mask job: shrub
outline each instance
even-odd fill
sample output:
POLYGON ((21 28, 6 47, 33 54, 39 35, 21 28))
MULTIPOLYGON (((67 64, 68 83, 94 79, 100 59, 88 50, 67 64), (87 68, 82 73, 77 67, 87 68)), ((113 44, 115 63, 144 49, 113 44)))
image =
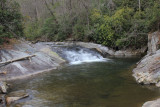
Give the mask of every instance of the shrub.
POLYGON ((1 7, 0 5, 0 34, 1 38, 0 39, 1 43, 5 41, 5 38, 10 38, 14 37, 18 38, 23 36, 23 30, 22 15, 20 13, 19 6, 16 2, 12 1, 2 0, 0 2, 1 7))

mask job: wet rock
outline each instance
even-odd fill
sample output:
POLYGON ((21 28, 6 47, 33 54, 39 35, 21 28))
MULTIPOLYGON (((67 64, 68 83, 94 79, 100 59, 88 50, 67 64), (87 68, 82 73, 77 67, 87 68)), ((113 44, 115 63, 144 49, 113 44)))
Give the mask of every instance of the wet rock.
POLYGON ((91 43, 79 42, 74 43, 78 46, 80 46, 91 49, 95 49, 99 52, 104 55, 104 56, 108 54, 109 55, 114 55, 115 54, 114 50, 110 49, 107 47, 100 44, 91 43))
POLYGON ((26 91, 22 90, 18 91, 17 91, 9 93, 6 97, 6 101, 7 105, 8 105, 14 102, 22 99, 30 97, 29 96, 29 95, 26 91))
POLYGON ((157 31, 157 32, 152 33, 148 35, 148 52, 147 52, 148 54, 143 58, 142 59, 138 64, 137 66, 133 71, 133 76, 137 79, 135 80, 139 83, 148 84, 156 84, 157 87, 160 87, 160 60, 159 62, 160 58, 160 50, 157 49, 159 49, 160 41, 160 32, 157 31))
POLYGON ((159 87, 160 85, 159 81, 160 83, 160 51, 157 51, 156 53, 150 56, 148 55, 146 56, 139 62, 137 66, 133 71, 133 75, 138 83, 147 84, 157 84, 155 85, 159 87))
POLYGON ((8 105, 14 102, 24 98, 28 97, 30 96, 26 94, 26 95, 19 97, 7 97, 6 100, 7 105, 8 105))
POLYGON ((144 103, 142 107, 160 107, 160 99, 152 101, 147 101, 149 102, 144 103))
POLYGON ((53 47, 75 46, 80 46, 85 48, 94 49, 106 57, 107 55, 118 56, 128 56, 137 55, 141 53, 141 51, 137 51, 137 50, 133 52, 132 50, 130 53, 130 50, 126 51, 120 51, 116 52, 113 50, 105 46, 98 44, 93 43, 77 42, 41 42, 34 44, 31 43, 26 41, 20 41, 19 43, 14 45, 13 48, 13 49, 8 50, 6 49, 0 50, 0 55, 1 53, 0 59, 2 63, 8 61, 15 59, 21 58, 23 57, 35 55, 35 56, 24 60, 24 59, 6 64, 7 65, 0 65, 0 73, 6 73, 0 75, 0 80, 9 80, 25 78, 29 76, 33 76, 33 75, 47 71, 51 71, 51 70, 59 68, 60 66, 66 62, 63 58, 58 55, 54 50, 53 52, 53 47))
POLYGON ((99 52, 103 54, 105 57, 105 55, 118 56, 128 56, 126 57, 131 56, 135 56, 144 54, 147 48, 148 47, 142 47, 144 48, 134 50, 132 49, 122 50, 116 51, 100 44, 91 43, 79 42, 75 42, 76 45, 81 46, 87 48, 89 48, 94 49, 94 48, 99 52))
POLYGON ((114 56, 126 56, 124 57, 138 56, 142 55, 147 51, 147 47, 142 47, 144 48, 134 50, 132 49, 120 50, 115 52, 114 56))
POLYGON ((142 47, 144 48, 134 50, 130 49, 126 50, 122 50, 116 51, 100 44, 93 43, 83 42, 46 42, 42 44, 57 46, 80 46, 85 48, 94 49, 100 53, 104 56, 108 55, 115 56, 132 56, 141 55, 145 53, 147 49, 147 47, 142 47))
POLYGON ((1 63, 15 59, 18 59, 23 57, 35 55, 36 56, 25 59, 19 60, 14 62, 8 63, 5 65, 0 65, 0 73, 3 72, 1 73, 5 72, 5 74, 1 74, 0 76, 0 80, 9 80, 25 78, 29 76, 30 76, 47 71, 54 70, 52 69, 57 69, 61 64, 65 63, 65 59, 64 61, 58 54, 51 50, 51 46, 42 43, 32 44, 31 43, 24 41, 14 45, 13 48, 13 49, 8 50, 6 49, 0 50, 0 60, 2 61, 1 63))
POLYGON ((49 48, 42 48, 41 51, 53 57, 55 61, 55 62, 60 63, 65 63, 66 61, 59 56, 56 52, 54 52, 49 48))
POLYGON ((5 107, 6 103, 5 96, 5 94, 0 94, 0 107, 5 107))
POLYGON ((21 107, 34 107, 31 105, 24 105, 21 107))
POLYGON ((4 82, 0 81, 0 91, 3 93, 7 93, 7 91, 8 87, 6 82, 4 82))
POLYGON ((115 56, 125 56, 124 52, 122 51, 116 51, 115 54, 115 56))

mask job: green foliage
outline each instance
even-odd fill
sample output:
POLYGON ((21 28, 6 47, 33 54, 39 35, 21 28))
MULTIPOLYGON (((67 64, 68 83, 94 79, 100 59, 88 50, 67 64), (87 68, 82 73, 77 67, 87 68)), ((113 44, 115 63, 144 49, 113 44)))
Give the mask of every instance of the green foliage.
POLYGON ((110 17, 106 15, 105 14, 103 18, 103 22, 99 27, 98 25, 96 33, 97 37, 96 40, 97 42, 102 44, 105 45, 112 47, 113 47, 117 44, 115 44, 117 40, 124 37, 126 35, 124 35, 129 29, 131 25, 130 20, 131 22, 131 18, 133 14, 133 10, 129 8, 121 8, 123 9, 119 9, 115 14, 110 17))
POLYGON ((31 22, 33 23, 28 23, 25 25, 24 34, 26 39, 31 41, 36 40, 39 36, 40 38, 41 32, 41 24, 38 22, 31 22))
POLYGON ((143 12, 145 12, 146 20, 145 25, 148 29, 149 30, 157 30, 158 26, 158 25, 160 22, 160 4, 156 3, 155 3, 152 8, 147 7, 149 8, 145 8, 147 9, 143 12))
MULTIPOLYGON (((147 45, 147 34, 154 31, 158 30, 158 28, 160 21, 160 1, 158 0, 153 1, 151 0, 147 1, 143 0, 141 0, 141 7, 139 10, 139 5, 138 0, 123 0, 119 1, 117 0, 113 0, 116 5, 116 9, 112 11, 112 14, 109 13, 109 11, 102 11, 97 9, 93 9, 93 10, 90 17, 92 21, 90 22, 92 22, 91 26, 94 26, 94 30, 95 32, 93 37, 95 42, 114 48, 118 47, 119 49, 124 48, 130 47, 135 48, 140 48, 146 45, 147 45)), ((109 8, 107 7, 103 7, 107 9, 109 8)))
MULTIPOLYGON (((36 22, 35 24, 29 25, 25 31, 25 34, 27 34, 27 38, 29 38, 33 40, 38 37, 44 37, 44 36, 50 41, 61 41, 65 40, 69 38, 72 38, 72 40, 83 41, 91 41, 105 45, 113 48, 120 49, 128 48, 128 47, 137 49, 147 45, 147 36, 149 32, 153 32, 159 29, 160 17, 160 1, 158 0, 140 0, 141 4, 139 6, 139 0, 111 0, 114 1, 108 0, 100 0, 99 4, 94 4, 95 8, 89 5, 81 3, 84 5, 85 9, 81 10, 76 10, 76 11, 69 6, 70 7, 68 12, 56 16, 56 12, 49 18, 45 20, 45 23, 40 25, 36 22)), ((56 4, 58 5, 53 6, 53 9, 55 9, 61 4, 56 4)))
POLYGON ((80 24, 76 24, 73 28, 73 35, 75 35, 75 38, 74 39, 81 41, 85 40, 84 39, 85 26, 84 26, 80 24))
POLYGON ((1 43, 5 41, 5 38, 9 38, 16 37, 16 38, 18 37, 22 37, 23 35, 23 30, 22 17, 19 10, 19 5, 15 2, 11 1, 1 0, 0 3, 0 41, 1 43))
POLYGON ((42 33, 46 36, 48 37, 46 38, 51 38, 49 39, 53 40, 53 37, 58 34, 59 30, 58 32, 59 28, 59 25, 56 23, 55 18, 56 17, 50 17, 52 18, 48 18, 45 22, 42 28, 42 33))
POLYGON ((96 9, 93 9, 91 12, 90 18, 93 24, 94 23, 95 25, 95 23, 99 23, 102 17, 100 10, 96 9))
POLYGON ((55 16, 53 16, 47 19, 46 20, 43 26, 42 25, 41 35, 42 35, 48 38, 49 41, 60 41, 65 40, 68 35, 70 35, 71 30, 70 25, 66 20, 61 21, 63 22, 58 22, 55 16))

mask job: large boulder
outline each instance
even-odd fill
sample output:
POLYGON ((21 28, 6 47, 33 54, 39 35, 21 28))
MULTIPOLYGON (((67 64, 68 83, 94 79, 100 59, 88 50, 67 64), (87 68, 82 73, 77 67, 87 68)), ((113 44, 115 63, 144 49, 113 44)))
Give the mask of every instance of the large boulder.
POLYGON ((160 41, 160 33, 158 30, 157 32, 151 33, 148 35, 148 54, 152 54, 157 53, 155 52, 159 49, 160 41))
POLYGON ((142 59, 138 64, 137 66, 133 71, 133 75, 138 83, 147 84, 156 84, 156 86, 160 87, 160 50, 157 49, 159 49, 160 39, 160 32, 157 31, 157 32, 152 33, 148 35, 148 54, 143 58, 142 59))
MULTIPOLYGON (((160 87, 160 50, 158 50, 160 45, 160 32, 158 31, 153 33, 152 33, 148 35, 148 51, 146 56, 142 58, 143 59, 136 64, 138 64, 136 68, 133 71, 133 75, 138 83, 145 84, 154 84, 158 87, 160 87)), ((144 103, 142 107, 160 107, 160 99, 153 101, 149 101, 145 103, 144 103)))
POLYGON ((143 58, 138 64, 137 66, 133 71, 133 75, 138 83, 147 84, 157 84, 155 85, 159 87, 160 85, 160 50, 158 51, 154 54, 150 56, 148 55, 143 58))
POLYGON ((153 101, 149 101, 145 103, 144 103, 142 107, 160 107, 160 99, 158 99, 153 101))

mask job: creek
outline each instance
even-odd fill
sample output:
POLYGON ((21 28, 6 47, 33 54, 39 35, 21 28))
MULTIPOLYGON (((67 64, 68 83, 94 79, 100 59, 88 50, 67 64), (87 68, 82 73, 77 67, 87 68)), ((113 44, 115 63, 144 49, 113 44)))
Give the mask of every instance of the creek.
POLYGON ((20 101, 20 104, 26 107, 140 107, 145 101, 152 100, 156 98, 160 95, 159 89, 153 86, 144 86, 136 83, 136 82, 132 76, 132 71, 135 65, 141 58, 136 57, 126 58, 114 58, 112 57, 108 58, 104 58, 98 53, 92 50, 84 49, 80 47, 76 47, 67 48, 63 47, 60 49, 62 50, 58 49, 57 53, 69 62, 60 69, 41 74, 38 74, 38 76, 31 77, 26 79, 13 81, 11 82, 12 86, 11 91, 22 90, 26 90, 30 92, 30 96, 29 100, 25 101, 20 101))

